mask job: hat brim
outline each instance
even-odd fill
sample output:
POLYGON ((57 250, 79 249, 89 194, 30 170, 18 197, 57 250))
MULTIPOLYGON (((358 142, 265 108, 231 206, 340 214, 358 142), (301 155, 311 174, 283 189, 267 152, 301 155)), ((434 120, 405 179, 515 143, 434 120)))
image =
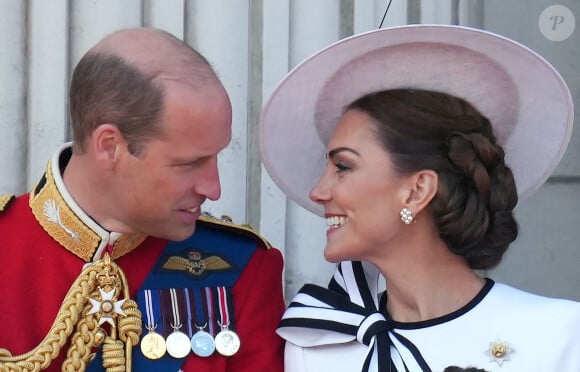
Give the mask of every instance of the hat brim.
POLYGON ((410 25, 377 30, 343 39, 316 53, 297 66, 281 81, 264 106, 260 119, 259 141, 262 160, 272 179, 290 199, 316 214, 323 215, 323 208, 309 199, 309 193, 322 174, 326 163, 325 154, 327 143, 346 106, 359 97, 375 91, 400 88, 424 89, 447 93, 466 99, 489 119, 499 142, 506 152, 506 161, 514 175, 520 199, 525 198, 539 188, 548 178, 562 157, 570 139, 573 121, 573 102, 568 87, 558 72, 542 57, 525 46, 504 37, 482 30, 459 26, 439 25, 410 25))

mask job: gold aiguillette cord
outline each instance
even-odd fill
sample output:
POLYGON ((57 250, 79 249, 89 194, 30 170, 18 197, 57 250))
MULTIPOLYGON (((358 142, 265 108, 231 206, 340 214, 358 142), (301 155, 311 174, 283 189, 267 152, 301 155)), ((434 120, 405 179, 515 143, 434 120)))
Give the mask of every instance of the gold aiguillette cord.
POLYGON ((135 301, 131 300, 127 280, 121 269, 106 254, 103 258, 86 267, 74 282, 64 299, 57 316, 49 332, 39 345, 25 354, 14 356, 6 349, 0 348, 0 372, 34 372, 46 369, 59 354, 71 335, 67 356, 62 366, 62 371, 84 371, 94 356, 93 347, 103 346, 103 365, 107 372, 122 371, 131 372, 131 351, 133 346, 138 344, 141 333, 141 314, 135 301), (124 296, 119 300, 120 294, 124 296))

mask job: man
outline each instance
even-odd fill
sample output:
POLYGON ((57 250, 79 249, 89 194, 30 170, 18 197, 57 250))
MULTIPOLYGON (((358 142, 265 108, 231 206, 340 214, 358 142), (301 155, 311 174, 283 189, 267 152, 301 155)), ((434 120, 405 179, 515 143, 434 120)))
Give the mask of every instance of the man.
POLYGON ((119 30, 98 43, 80 60, 73 74, 69 96, 74 142, 65 145, 50 159, 46 173, 29 195, 2 198, 0 218, 0 300, 0 371, 26 371, 35 369, 101 371, 104 367, 143 371, 282 371, 282 342, 274 332, 284 308, 281 285, 282 255, 248 228, 201 216, 202 202, 219 198, 221 192, 217 167, 217 155, 229 143, 231 135, 231 104, 224 88, 205 58, 166 32, 150 29, 119 30))

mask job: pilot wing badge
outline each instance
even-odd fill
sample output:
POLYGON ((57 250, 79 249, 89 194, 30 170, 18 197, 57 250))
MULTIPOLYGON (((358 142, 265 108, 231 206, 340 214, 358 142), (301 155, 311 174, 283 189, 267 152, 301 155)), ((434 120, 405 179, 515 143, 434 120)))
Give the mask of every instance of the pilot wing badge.
POLYGON ((187 252, 187 257, 177 256, 170 256, 167 260, 161 267, 166 270, 180 271, 185 272, 194 277, 199 277, 212 271, 218 271, 230 269, 233 266, 223 258, 216 255, 212 255, 204 258, 201 252, 195 251, 187 252))

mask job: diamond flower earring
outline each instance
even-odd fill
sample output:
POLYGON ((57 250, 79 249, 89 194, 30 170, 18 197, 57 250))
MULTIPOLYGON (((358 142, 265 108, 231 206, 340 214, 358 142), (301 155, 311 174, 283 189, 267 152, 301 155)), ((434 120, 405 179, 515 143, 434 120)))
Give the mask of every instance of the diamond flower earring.
POLYGON ((413 221, 413 216, 411 210, 406 207, 404 207, 401 211, 400 213, 401 219, 404 223, 408 225, 409 224, 413 221))

